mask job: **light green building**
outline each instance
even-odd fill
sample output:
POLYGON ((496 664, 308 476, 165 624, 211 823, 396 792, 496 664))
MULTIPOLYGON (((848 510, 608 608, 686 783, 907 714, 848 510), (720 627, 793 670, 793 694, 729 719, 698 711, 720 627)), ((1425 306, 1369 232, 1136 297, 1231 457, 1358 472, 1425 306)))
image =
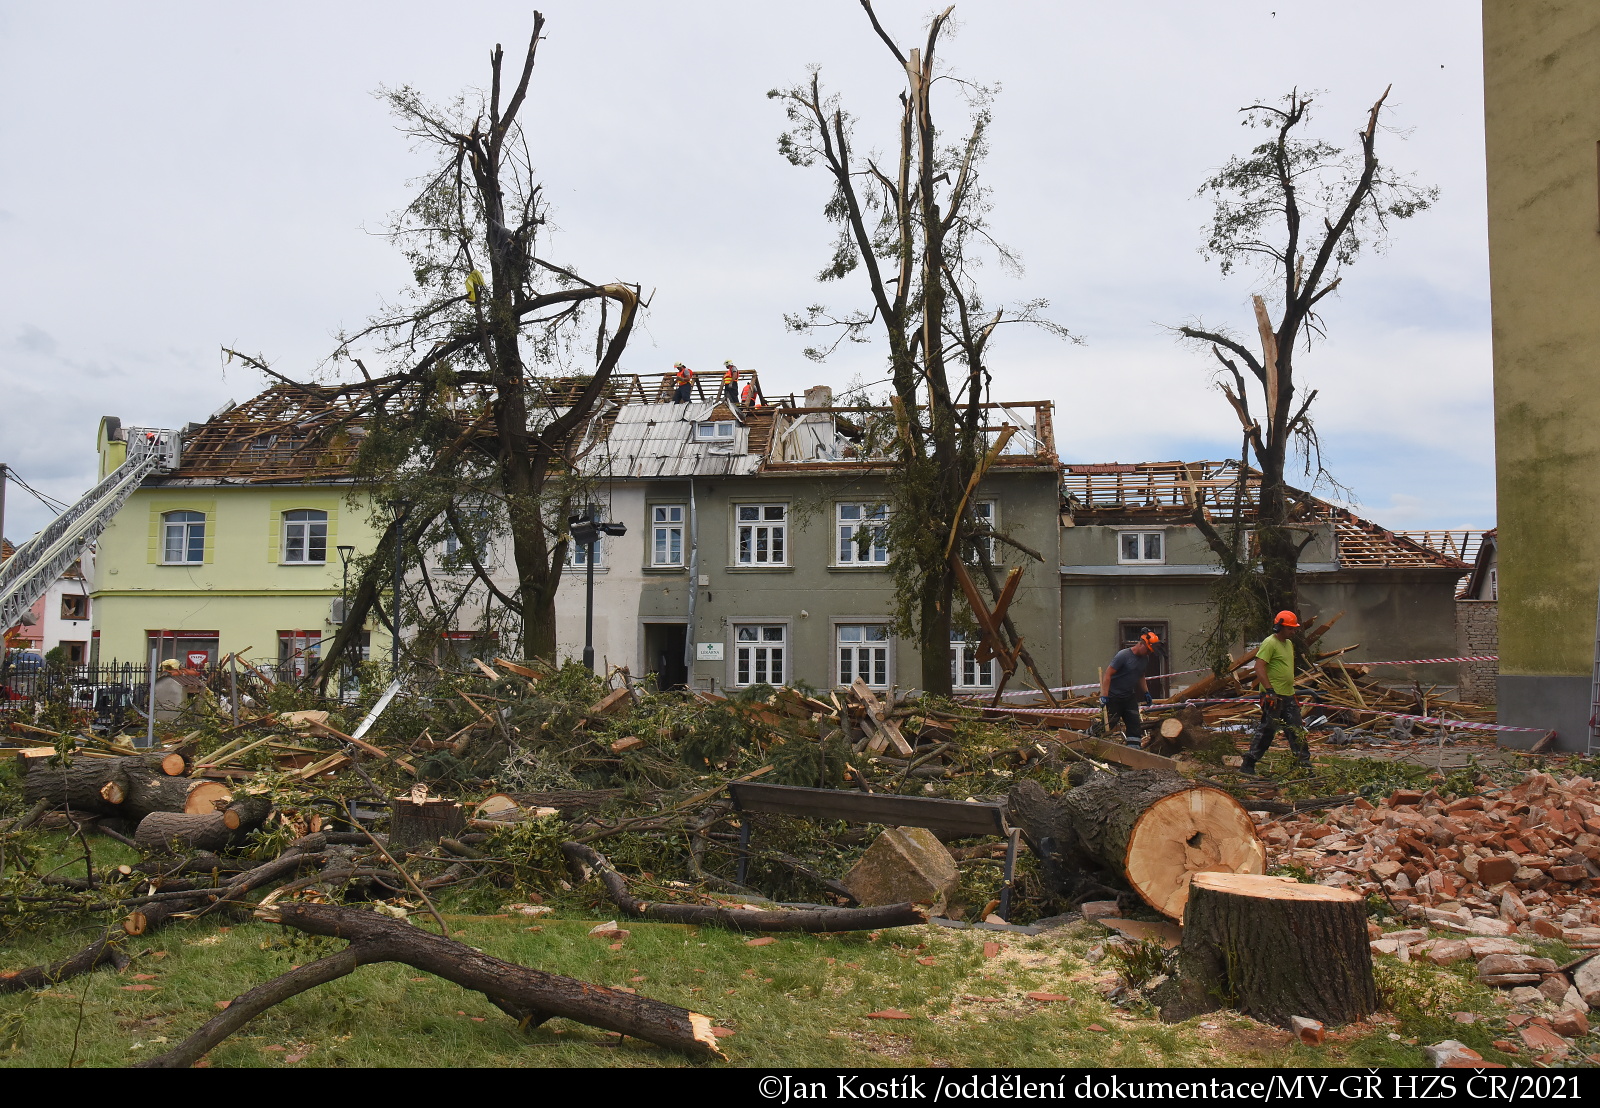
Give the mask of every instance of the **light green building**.
POLYGON ((1528 745, 1553 728, 1561 750, 1583 750, 1590 742, 1591 684, 1596 654, 1596 602, 1600 571, 1600 380, 1600 313, 1595 302, 1600 280, 1600 217, 1597 168, 1600 134, 1600 6, 1590 0, 1484 0, 1483 23, 1489 260, 1492 310, 1498 516, 1499 718, 1505 724, 1538 730, 1506 733, 1503 741, 1528 745))
MULTIPOLYGON (((347 467, 355 445, 348 437, 317 435, 319 425, 341 415, 335 400, 281 386, 184 430, 179 468, 144 481, 99 539, 93 566, 93 649, 101 663, 130 662, 142 668, 154 647, 164 659, 204 653, 209 664, 230 653, 301 669, 300 658, 335 630, 344 577, 341 555, 369 554, 376 542, 364 496, 355 492, 347 467)), ((102 477, 124 461, 127 447, 120 419, 105 417, 98 431, 99 471, 102 477)), ((377 649, 387 650, 387 633, 382 631, 377 649)))

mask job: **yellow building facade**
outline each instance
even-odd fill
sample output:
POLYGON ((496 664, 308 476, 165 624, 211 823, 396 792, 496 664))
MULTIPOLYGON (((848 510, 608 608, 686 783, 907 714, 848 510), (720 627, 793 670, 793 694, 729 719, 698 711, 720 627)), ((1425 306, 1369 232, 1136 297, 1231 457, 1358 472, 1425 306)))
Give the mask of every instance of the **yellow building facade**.
MULTIPOLYGON (((1493 330, 1499 561, 1499 709, 1502 723, 1558 731, 1560 749, 1583 749, 1588 741, 1600 568, 1600 279, 1600 4, 1590 0, 1483 0, 1483 27, 1488 214, 1493 330)), ((1511 745, 1526 745, 1540 738, 1536 733, 1512 733, 1511 745)))
MULTIPOLYGON (((344 574, 340 546, 354 558, 372 553, 377 541, 365 496, 355 492, 349 477, 313 476, 298 480, 266 480, 282 457, 272 458, 275 442, 257 460, 245 455, 231 466, 256 472, 228 473, 201 457, 192 465, 186 456, 175 473, 151 478, 133 494, 100 537, 94 559, 92 603, 94 649, 101 663, 130 662, 142 669, 154 647, 167 659, 205 653, 208 665, 235 651, 249 660, 303 667, 302 658, 335 632, 344 574)), ((98 446, 102 476, 123 462, 126 452, 118 420, 109 417, 101 422, 98 446)), ((372 634, 372 650, 387 651, 389 638, 380 628, 372 634)))

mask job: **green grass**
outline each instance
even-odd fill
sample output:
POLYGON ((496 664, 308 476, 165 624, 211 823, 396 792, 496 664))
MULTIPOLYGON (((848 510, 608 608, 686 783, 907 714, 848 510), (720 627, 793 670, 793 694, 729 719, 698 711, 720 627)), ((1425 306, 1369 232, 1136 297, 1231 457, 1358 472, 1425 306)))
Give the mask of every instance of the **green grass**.
MULTIPOLYGON (((1457 1037, 1496 1059, 1488 1041, 1505 1033, 1496 1019, 1465 1027, 1448 1021, 1449 1010, 1491 1008, 1486 989, 1448 974, 1438 983, 1422 969, 1384 976, 1398 1021, 1366 1023, 1320 1048, 1289 1044, 1285 1034, 1226 1012, 1165 1026, 1151 1014, 1114 1010, 1094 988, 1116 972, 1111 961, 1089 966, 1081 956, 1104 935, 1086 924, 1033 937, 921 927, 841 936, 779 936, 774 944, 751 947, 744 936, 707 928, 625 921, 630 934, 618 952, 586 933, 596 920, 451 915, 457 938, 501 958, 641 993, 702 1012, 736 1033, 720 1041, 732 1064, 751 1067, 1424 1065, 1420 1044, 1457 1037), (1069 1002, 1037 1002, 1023 995, 1031 990, 1069 995, 1069 1002), (913 1016, 908 1020, 866 1018, 887 1008, 913 1016), (999 956, 984 959, 984 942, 1000 942, 999 956)), ((697 1064, 652 1046, 560 1019, 523 1034, 482 996, 406 966, 374 965, 276 1006, 211 1052, 212 1066, 684 1066, 697 1064)), ((178 924, 128 946, 135 959, 123 972, 101 971, 37 993, 0 998, 0 1066, 122 1066, 167 1049, 217 1012, 216 1003, 343 945, 251 920, 222 931, 213 920, 178 924)), ((95 929, 86 923, 69 934, 21 939, 0 950, 0 964, 11 969, 75 950, 95 929)))
MULTIPOLYGON (((927 926, 868 935, 779 937, 776 943, 752 948, 742 935, 635 921, 620 952, 586 933, 595 920, 544 920, 534 932, 526 920, 456 916, 457 937, 498 957, 639 992, 705 1013, 736 1033, 721 1042, 735 1066, 994 1065, 1204 1065, 1222 1061, 1213 1043, 1193 1026, 1120 1018, 1092 988, 1099 972, 1076 957, 1095 935, 1058 932, 1034 938, 1001 935, 1002 955, 987 961, 981 951, 995 933, 959 933, 927 926), (1071 995, 1072 1002, 1035 1002, 1022 996, 1029 990, 1071 995), (910 1014, 910 1020, 868 1019, 868 1013, 891 1008, 910 1014)), ((559 1019, 526 1033, 479 995, 402 965, 374 965, 275 1007, 211 1053, 213 1066, 281 1066, 298 1053, 304 1066, 649 1066, 694 1064, 659 1049, 559 1019)), ((253 921, 221 931, 208 920, 162 930, 130 948, 138 957, 122 974, 102 971, 35 994, 0 997, 0 1064, 26 1066, 121 1066, 167 1048, 212 1015, 221 1000, 340 946, 253 921)), ((13 943, 2 954, 8 968, 60 956, 91 932, 13 943)))

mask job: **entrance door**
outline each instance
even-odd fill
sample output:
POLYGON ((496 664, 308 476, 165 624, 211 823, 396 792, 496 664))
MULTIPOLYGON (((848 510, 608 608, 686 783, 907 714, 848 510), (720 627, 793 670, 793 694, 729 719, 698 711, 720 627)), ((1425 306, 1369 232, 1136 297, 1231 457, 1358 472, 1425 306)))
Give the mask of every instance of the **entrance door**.
POLYGON ((1158 699, 1170 695, 1166 674, 1170 673, 1169 658, 1168 622, 1164 621, 1118 621, 1118 649, 1133 646, 1146 631, 1154 632, 1162 641, 1148 661, 1146 675, 1147 686, 1151 694, 1158 699))
POLYGON ((685 625, 681 623, 672 624, 644 623, 644 667, 647 672, 656 674, 658 688, 663 691, 686 688, 688 669, 685 659, 685 625))

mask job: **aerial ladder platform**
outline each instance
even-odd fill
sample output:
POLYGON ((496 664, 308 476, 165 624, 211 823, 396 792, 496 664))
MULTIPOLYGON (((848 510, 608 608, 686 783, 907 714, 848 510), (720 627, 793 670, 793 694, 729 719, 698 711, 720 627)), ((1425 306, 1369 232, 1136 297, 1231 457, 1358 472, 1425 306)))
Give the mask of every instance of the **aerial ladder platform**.
POLYGON ((131 427, 126 428, 127 455, 124 462, 0 565, 0 629, 13 628, 48 589, 98 539, 120 509, 147 477, 174 471, 179 465, 180 437, 177 430, 131 427))

